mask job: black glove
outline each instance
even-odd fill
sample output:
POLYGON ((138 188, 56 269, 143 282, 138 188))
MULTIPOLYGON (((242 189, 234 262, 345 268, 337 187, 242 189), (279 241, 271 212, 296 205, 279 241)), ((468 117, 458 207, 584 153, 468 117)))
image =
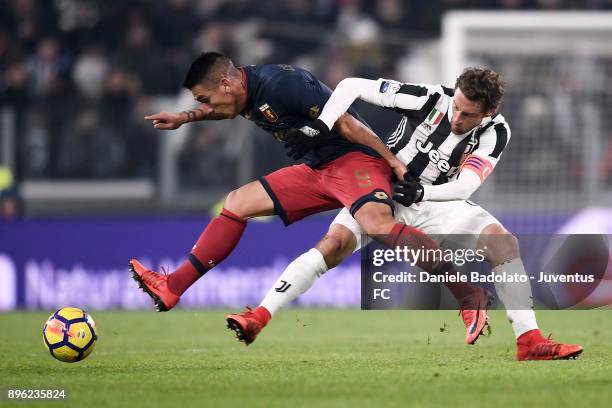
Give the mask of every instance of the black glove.
POLYGON ((422 201, 424 194, 424 190, 423 185, 416 181, 411 181, 403 180, 394 187, 394 191, 393 200, 407 207, 415 203, 422 201))
POLYGON ((284 147, 287 149, 287 154, 295 160, 299 160, 311 150, 316 147, 323 137, 330 133, 326 124, 319 119, 309 124, 305 125, 298 129, 290 129, 286 134, 284 147))

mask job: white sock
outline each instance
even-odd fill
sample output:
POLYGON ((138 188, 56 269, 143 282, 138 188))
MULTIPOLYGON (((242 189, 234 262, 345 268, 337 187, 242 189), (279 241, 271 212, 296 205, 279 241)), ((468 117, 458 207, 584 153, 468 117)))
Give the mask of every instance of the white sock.
MULTIPOLYGON (((529 330, 538 329, 534 310, 533 309, 533 300, 531 288, 529 280, 524 283, 518 283, 514 282, 510 283, 502 282, 495 283, 497 295, 506 308, 507 316, 512 325, 516 338, 529 330)), ((492 268, 495 274, 501 274, 505 271, 507 275, 523 275, 527 276, 524 266, 520 258, 516 258, 492 268)))
POLYGON ((325 273, 328 269, 322 254, 317 249, 313 248, 301 255, 289 264, 270 290, 267 293, 260 305, 264 307, 273 315, 276 311, 285 306, 305 292, 312 286, 316 279, 325 273))

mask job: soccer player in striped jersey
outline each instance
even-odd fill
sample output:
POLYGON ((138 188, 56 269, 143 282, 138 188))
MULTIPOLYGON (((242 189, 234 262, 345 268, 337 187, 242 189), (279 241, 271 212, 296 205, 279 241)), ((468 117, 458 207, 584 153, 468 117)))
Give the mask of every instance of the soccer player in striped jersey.
MULTIPOLYGON (((394 133, 388 139, 388 147, 408 169, 405 179, 396 185, 394 198, 396 202, 395 218, 407 224, 421 229, 429 235, 441 237, 453 234, 468 234, 474 236, 474 246, 485 251, 487 261, 493 266, 493 272, 526 275, 519 253, 518 241, 488 211, 467 200, 493 171, 510 139, 510 129, 505 118, 496 112, 503 95, 504 85, 499 75, 491 69, 468 68, 457 79, 454 89, 439 85, 407 84, 385 79, 373 80, 350 78, 340 81, 318 119, 327 128, 332 128, 335 122, 357 98, 400 113, 403 117, 394 133)), ((308 289, 319 276, 365 245, 361 238, 364 231, 345 208, 337 215, 325 237, 317 246, 299 257, 290 264, 260 304, 272 314, 308 289), (321 252, 325 259, 334 259, 338 262, 334 265, 317 262, 316 252, 321 252), (276 287, 285 282, 291 286, 283 292, 275 291, 276 287), (335 258, 326 251, 336 254, 335 258)), ((517 360, 545 360, 575 357, 582 352, 582 346, 558 343, 543 337, 536 322, 529 283, 510 287, 500 283, 495 285, 497 293, 507 309, 507 314, 517 338, 517 360)), ((243 315, 229 315, 228 322, 241 322, 255 331, 253 338, 264 327, 256 322, 247 322, 243 315)))
MULTIPOLYGON (((383 244, 395 246, 397 242, 409 241, 415 245, 434 250, 440 246, 417 229, 397 221, 393 218, 392 174, 401 179, 407 169, 373 132, 354 110, 350 109, 338 119, 330 131, 319 121, 312 122, 333 92, 311 73, 301 68, 283 64, 255 65, 236 67, 227 56, 214 52, 207 52, 194 59, 183 82, 200 105, 193 110, 182 112, 162 112, 145 117, 158 130, 173 130, 189 122, 232 119, 241 116, 272 135, 287 148, 289 156, 295 160, 303 158, 304 163, 284 167, 228 193, 221 213, 208 224, 192 248, 188 257, 171 274, 159 273, 149 269, 135 259, 130 260, 130 270, 143 291, 152 298, 158 311, 170 311, 192 285, 232 253, 243 235, 249 219, 272 214, 278 215, 287 226, 315 213, 347 207, 367 233, 388 238, 383 244)), ((461 316, 466 326, 472 328, 474 340, 484 327, 488 292, 482 288, 461 282, 445 284, 462 306, 461 316)), ((421 268, 437 274, 453 271, 454 264, 435 260, 419 260, 421 268)), ((271 318, 264 308, 248 313, 263 320, 271 318)))

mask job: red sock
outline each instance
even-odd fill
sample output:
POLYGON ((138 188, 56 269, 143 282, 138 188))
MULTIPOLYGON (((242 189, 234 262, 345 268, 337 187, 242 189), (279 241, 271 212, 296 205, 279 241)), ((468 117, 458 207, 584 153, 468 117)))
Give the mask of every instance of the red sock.
MULTIPOLYGON (((414 249, 423 248, 426 250, 437 250, 441 248, 426 234, 419 229, 402 223, 396 223, 390 232, 387 244, 393 247, 400 246, 407 246, 414 249)), ((417 260, 416 265, 427 272, 437 274, 442 274, 445 272, 455 272, 456 270, 453 264, 449 262, 439 262, 432 260, 425 260, 421 257, 417 260)), ((445 284, 460 304, 465 297, 476 292, 479 288, 469 284, 460 282, 445 283, 445 284)))
POLYGON ((518 337, 517 342, 518 346, 530 346, 531 344, 538 343, 545 340, 539 329, 533 329, 524 333, 518 337))
POLYGON ((256 318, 261 322, 263 326, 267 325, 267 324, 271 318, 271 314, 270 313, 266 308, 262 306, 258 306, 257 308, 252 311, 256 318))
POLYGON ((176 271, 169 275, 168 284, 169 290, 180 296, 194 283, 209 270, 222 261, 231 253, 239 241, 246 227, 246 221, 224 208, 220 215, 211 221, 201 235, 194 246, 188 259, 181 264, 176 271))

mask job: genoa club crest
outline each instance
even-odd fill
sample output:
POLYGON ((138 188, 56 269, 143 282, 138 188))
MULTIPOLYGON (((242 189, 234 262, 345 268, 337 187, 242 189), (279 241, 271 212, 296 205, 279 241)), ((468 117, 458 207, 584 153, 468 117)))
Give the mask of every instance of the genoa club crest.
POLYGON ((259 109, 267 120, 270 122, 274 123, 278 120, 278 116, 266 102, 265 104, 259 107, 259 109))

